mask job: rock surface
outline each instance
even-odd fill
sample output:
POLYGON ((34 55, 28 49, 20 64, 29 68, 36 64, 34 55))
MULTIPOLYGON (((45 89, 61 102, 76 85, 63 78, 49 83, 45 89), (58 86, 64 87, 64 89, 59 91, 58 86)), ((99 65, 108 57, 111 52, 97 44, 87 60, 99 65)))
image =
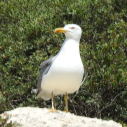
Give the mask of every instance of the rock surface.
POLYGON ((0 115, 4 118, 8 115, 9 115, 9 117, 8 122, 13 121, 11 122, 16 122, 22 125, 20 126, 23 127, 121 127, 123 126, 111 120, 109 121, 107 121, 95 118, 90 118, 78 116, 75 115, 70 113, 66 113, 61 111, 55 112, 49 112, 48 113, 49 109, 44 108, 26 107, 22 107, 9 111, 8 111, 0 115))

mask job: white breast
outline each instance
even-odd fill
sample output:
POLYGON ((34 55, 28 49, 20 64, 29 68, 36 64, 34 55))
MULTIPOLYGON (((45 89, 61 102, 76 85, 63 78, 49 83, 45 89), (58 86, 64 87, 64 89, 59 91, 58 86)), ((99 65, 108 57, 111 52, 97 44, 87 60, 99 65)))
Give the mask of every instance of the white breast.
POLYGON ((82 62, 80 56, 79 52, 79 48, 78 43, 71 41, 70 40, 68 44, 67 41, 65 41, 60 51, 57 55, 50 68, 48 73, 43 78, 41 86, 43 90, 50 92, 53 92, 54 94, 55 95, 68 93, 72 93, 79 89, 80 86, 82 81, 84 71, 82 62))

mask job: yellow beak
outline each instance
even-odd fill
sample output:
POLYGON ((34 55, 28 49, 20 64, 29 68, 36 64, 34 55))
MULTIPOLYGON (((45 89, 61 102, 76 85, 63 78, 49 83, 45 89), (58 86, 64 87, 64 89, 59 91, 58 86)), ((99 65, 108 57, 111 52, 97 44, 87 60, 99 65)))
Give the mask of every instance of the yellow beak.
POLYGON ((68 30, 65 30, 62 28, 57 28, 55 31, 55 33, 64 33, 68 30))

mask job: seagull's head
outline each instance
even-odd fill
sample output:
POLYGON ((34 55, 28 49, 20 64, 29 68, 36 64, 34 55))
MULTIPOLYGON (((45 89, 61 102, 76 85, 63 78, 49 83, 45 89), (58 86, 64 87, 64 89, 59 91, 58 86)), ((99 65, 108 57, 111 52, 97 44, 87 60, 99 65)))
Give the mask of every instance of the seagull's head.
POLYGON ((75 24, 68 24, 63 27, 65 28, 58 28, 54 31, 57 33, 64 33, 67 39, 68 38, 78 40, 80 40, 82 32, 82 29, 80 28, 81 27, 75 24))

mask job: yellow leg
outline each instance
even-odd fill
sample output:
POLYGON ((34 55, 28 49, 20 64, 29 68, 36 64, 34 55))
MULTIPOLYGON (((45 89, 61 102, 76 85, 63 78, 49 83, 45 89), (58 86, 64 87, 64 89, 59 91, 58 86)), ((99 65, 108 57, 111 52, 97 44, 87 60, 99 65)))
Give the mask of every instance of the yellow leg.
POLYGON ((51 95, 52 103, 52 108, 47 112, 52 112, 57 111, 54 107, 54 96, 52 91, 51 95))
POLYGON ((68 96, 67 91, 64 98, 65 102, 65 112, 68 112, 68 96))

